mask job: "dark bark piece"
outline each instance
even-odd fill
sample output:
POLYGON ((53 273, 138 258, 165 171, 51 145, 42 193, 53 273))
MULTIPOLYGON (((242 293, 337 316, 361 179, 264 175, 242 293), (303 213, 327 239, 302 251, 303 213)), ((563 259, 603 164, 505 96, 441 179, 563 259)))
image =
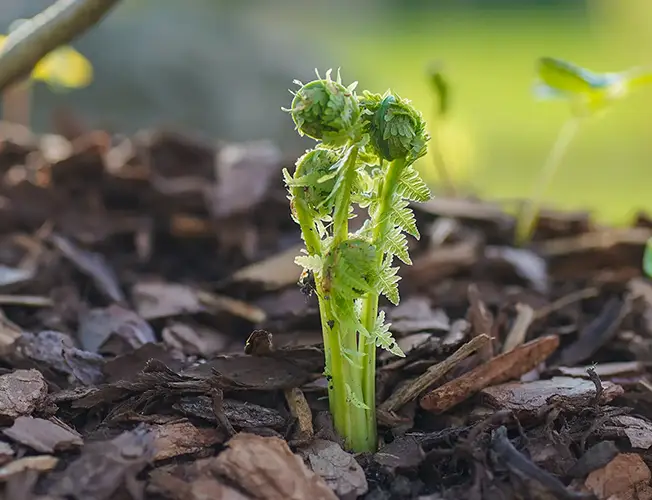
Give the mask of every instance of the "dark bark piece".
POLYGON ((583 478, 593 471, 603 467, 613 460, 619 452, 617 447, 613 441, 602 441, 589 448, 567 472, 568 477, 583 478))
POLYGON ((36 334, 24 333, 15 341, 15 356, 18 362, 28 361, 40 367, 46 367, 60 373, 73 376, 76 380, 85 385, 91 385, 101 382, 103 378, 102 369, 105 361, 103 357, 97 354, 79 349, 75 347, 73 341, 68 335, 59 332, 46 330, 36 334))
POLYGON ((118 356, 106 362, 103 368, 103 372, 106 376, 106 380, 108 383, 133 380, 142 372, 151 360, 156 360, 168 366, 173 367, 180 364, 179 362, 166 346, 160 343, 147 343, 130 352, 118 356))
MULTIPOLYGON (((224 414, 228 420, 235 428, 242 429, 248 429, 262 427, 268 427, 274 429, 281 429, 287 424, 287 419, 276 410, 247 402, 229 399, 225 399, 222 404, 224 414)), ((217 423, 213 408, 213 403, 210 397, 206 396, 198 396, 194 397, 184 397, 174 404, 174 408, 186 415, 200 418, 208 421, 217 423)))
POLYGON ((494 431, 491 442, 491 448, 495 456, 495 461, 508 469, 512 473, 523 476, 531 483, 535 483, 538 487, 551 493, 556 498, 563 500, 588 500, 594 497, 589 494, 579 493, 567 489, 565 485, 555 477, 537 466, 517 450, 509 440, 507 434, 507 429, 503 426, 494 431))
POLYGON ((425 458, 425 453, 419 440, 415 437, 407 435, 398 437, 389 444, 384 446, 374 454, 373 460, 387 472, 392 475, 400 471, 404 471, 417 468, 425 458))
POLYGON ((630 301, 612 298, 605 306, 601 314, 594 319, 579 335, 578 340, 564 349, 560 355, 559 364, 570 366, 583 362, 589 359, 598 349, 615 336, 622 321, 630 309, 630 301))
POLYGON ((83 441, 80 435, 62 427, 50 421, 39 418, 25 417, 18 417, 10 428, 2 430, 4 434, 13 440, 42 453, 53 453, 56 451, 77 447, 83 445, 83 441))
POLYGON ((112 440, 87 444, 82 449, 81 456, 71 463, 65 470, 57 475, 56 480, 49 490, 50 494, 72 497, 76 500, 108 500, 125 483, 134 480, 136 475, 147 466, 154 457, 155 451, 155 435, 143 427, 138 427, 132 431, 125 431, 112 440))

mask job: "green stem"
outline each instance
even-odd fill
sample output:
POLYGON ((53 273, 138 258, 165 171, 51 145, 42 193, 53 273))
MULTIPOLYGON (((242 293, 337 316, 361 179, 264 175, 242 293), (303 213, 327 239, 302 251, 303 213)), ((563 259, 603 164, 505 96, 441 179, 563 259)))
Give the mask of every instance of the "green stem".
POLYGON ((518 218, 515 237, 518 245, 522 245, 529 240, 534 229, 536 219, 539 213, 544 194, 551 182, 569 145, 579 129, 581 122, 579 118, 573 118, 566 122, 561 129, 549 155, 540 172, 540 176, 535 184, 533 194, 526 203, 518 218))
MULTIPOLYGON (((366 451, 363 444, 367 442, 366 415, 366 409, 359 408, 347 401, 346 382, 352 390, 358 394, 362 394, 362 376, 361 369, 345 360, 340 349, 339 354, 343 377, 339 380, 343 385, 345 405, 342 409, 334 408, 334 419, 346 422, 346 426, 336 429, 344 439, 347 447, 354 451, 366 451), (343 415, 338 419, 339 414, 343 415)), ((348 238, 349 232, 348 224, 351 201, 351 194, 356 174, 356 165, 359 147, 355 144, 350 150, 349 155, 343 168, 344 172, 343 184, 339 189, 333 217, 333 238, 331 249, 335 247, 348 238)), ((357 352, 357 331, 342 331, 340 324, 335 326, 332 334, 337 336, 337 344, 350 352, 357 352)), ((332 348, 333 363, 335 363, 336 350, 332 348)), ((341 395, 337 394, 337 399, 341 401, 341 395)), ((337 378, 334 373, 333 379, 337 378)), ((332 346, 336 343, 332 342, 332 346)))
MULTIPOLYGON (((341 429, 348 429, 348 423, 344 420, 347 415, 339 408, 346 408, 346 393, 343 374, 341 349, 337 334, 331 326, 335 324, 329 301, 324 292, 321 278, 316 276, 315 280, 318 299, 324 346, 325 364, 325 371, 330 378, 328 386, 329 398, 329 404, 336 428, 341 429)), ((294 212, 299 223, 306 246, 306 249, 310 255, 322 255, 321 241, 316 230, 313 218, 305 202, 301 196, 300 187, 293 189, 293 196, 294 212)))
MULTIPOLYGON (((375 394, 376 350, 375 340, 361 338, 359 350, 365 354, 362 378, 364 402, 371 409, 366 412, 367 421, 366 423, 368 440, 365 447, 370 451, 375 451, 377 446, 377 432, 375 394)), ((405 159, 396 159, 389 166, 383 182, 380 207, 377 214, 372 236, 373 243, 378 246, 391 224, 390 214, 394 197, 399 181, 401 173, 405 167, 406 163, 405 159)), ((370 294, 364 300, 362 316, 362 322, 366 329, 371 332, 374 328, 378 314, 379 294, 370 294)), ((377 257, 377 268, 382 264, 383 255, 380 251, 377 257)))

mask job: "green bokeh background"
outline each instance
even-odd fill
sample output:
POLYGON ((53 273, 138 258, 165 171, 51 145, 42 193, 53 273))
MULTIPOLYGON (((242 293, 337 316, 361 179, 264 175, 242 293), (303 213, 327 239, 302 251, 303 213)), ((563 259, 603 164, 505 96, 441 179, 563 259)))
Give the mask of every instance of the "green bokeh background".
MULTIPOLYGON (((457 181, 479 195, 503 198, 526 197, 562 124, 569 115, 563 102, 538 102, 532 94, 535 60, 543 55, 562 58, 597 71, 618 71, 648 62, 650 29, 652 21, 652 2, 644 0, 605 0, 588 2, 587 9, 435 9, 396 13, 361 22, 360 14, 338 20, 336 29, 329 23, 293 22, 290 29, 305 30, 305 36, 317 37, 337 55, 344 83, 359 79, 360 87, 381 91, 388 87, 409 98, 432 120, 434 101, 424 70, 433 60, 443 61, 452 88, 452 120, 462 139, 451 138, 446 147, 463 149, 452 154, 463 158, 453 165, 457 181)), ((631 96, 601 118, 588 124, 572 144, 546 197, 554 205, 570 209, 591 209, 600 220, 611 223, 628 223, 637 210, 652 209, 652 172, 649 128, 652 93, 652 89, 631 96)), ((429 157, 420 166, 432 180, 437 180, 429 157)))

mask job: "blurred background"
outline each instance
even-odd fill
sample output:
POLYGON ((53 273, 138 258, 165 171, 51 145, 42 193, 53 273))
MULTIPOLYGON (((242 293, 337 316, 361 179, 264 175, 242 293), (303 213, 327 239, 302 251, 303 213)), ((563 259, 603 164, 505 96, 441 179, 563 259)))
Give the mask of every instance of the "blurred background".
MULTIPOLYGON (((413 101, 433 127, 438 125, 442 153, 460 186, 480 196, 507 198, 528 196, 537 173, 569 112, 562 102, 538 102, 532 94, 535 60, 544 55, 562 58, 596 71, 615 71, 652 63, 652 2, 648 0, 329 0, 238 0, 124 0, 101 24, 73 44, 94 66, 94 79, 89 87, 69 92, 54 91, 42 83, 35 86, 32 126, 38 133, 49 130, 52 110, 69 105, 94 126, 125 133, 161 126, 195 132, 216 140, 272 139, 293 155, 312 145, 298 138, 288 115, 279 109, 290 104, 293 79, 311 80, 317 67, 323 75, 328 68, 341 68, 344 84, 359 80, 359 88, 382 92, 389 87, 413 101), (425 70, 434 61, 441 62, 451 87, 451 112, 445 123, 435 120, 435 99, 425 70)), ((652 89, 640 92, 617 106, 604 118, 591 122, 574 142, 546 198, 553 203, 569 209, 591 209, 607 223, 627 222, 637 209, 652 209, 649 127, 652 89)), ((45 0, 1 0, 0 5, 0 33, 5 33, 14 19, 31 16, 52 3, 45 0)), ((438 182, 429 156, 419 166, 431 181, 438 182)))

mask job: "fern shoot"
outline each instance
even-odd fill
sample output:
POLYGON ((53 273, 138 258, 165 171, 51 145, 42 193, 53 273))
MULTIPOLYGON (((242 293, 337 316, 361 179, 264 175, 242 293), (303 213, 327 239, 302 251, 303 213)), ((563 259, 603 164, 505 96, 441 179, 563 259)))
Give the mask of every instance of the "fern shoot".
POLYGON ((299 224, 306 251, 294 261, 314 277, 314 287, 318 298, 325 354, 325 375, 328 381, 329 404, 337 432, 342 436, 348 449, 355 452, 376 451, 377 445, 375 386, 376 350, 382 348, 398 356, 404 356, 393 337, 383 311, 377 310, 381 294, 395 305, 399 302, 398 276, 394 258, 411 265, 406 234, 420 238, 410 203, 427 201, 432 195, 414 167, 414 162, 425 154, 429 138, 423 118, 410 102, 390 92, 381 95, 365 91, 361 96, 355 94, 356 83, 344 87, 339 74, 334 81, 329 70, 325 77, 300 85, 289 110, 298 132, 317 141, 316 147, 300 157, 292 174, 286 169, 283 173, 289 196, 292 218, 299 224), (357 232, 350 232, 349 223, 356 206, 367 211, 368 217, 357 232))

